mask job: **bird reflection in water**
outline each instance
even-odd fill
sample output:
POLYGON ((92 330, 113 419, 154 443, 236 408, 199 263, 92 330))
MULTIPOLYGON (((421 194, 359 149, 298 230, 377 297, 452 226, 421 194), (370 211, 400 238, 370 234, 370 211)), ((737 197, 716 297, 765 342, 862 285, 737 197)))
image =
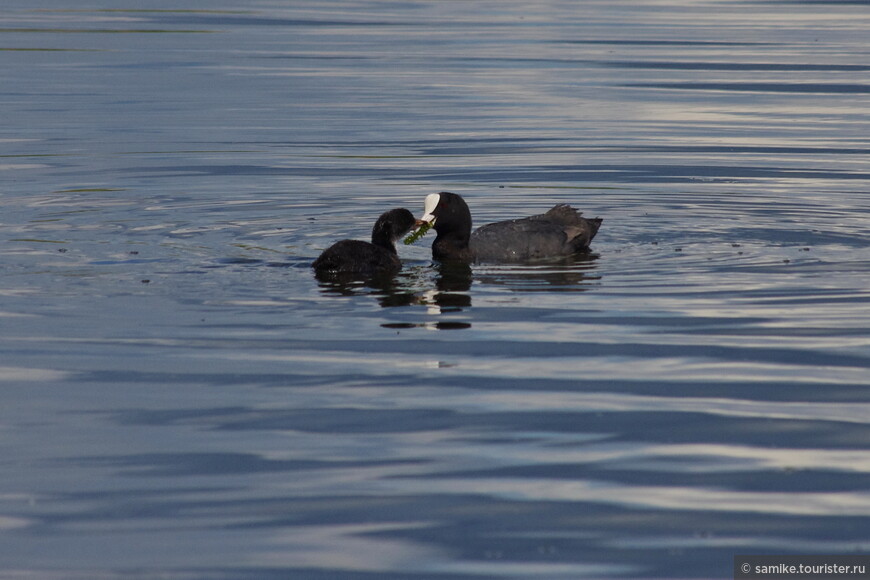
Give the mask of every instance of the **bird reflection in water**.
MULTIPOLYGON (((323 293, 338 296, 368 295, 375 298, 381 307, 425 306, 430 316, 456 315, 469 309, 472 305, 471 283, 502 286, 512 290, 526 292, 538 290, 575 292, 588 290, 596 284, 600 277, 594 273, 597 254, 586 254, 532 265, 471 266, 467 263, 455 261, 436 262, 406 269, 395 275, 361 279, 353 276, 317 276, 323 293)), ((471 328, 471 323, 464 320, 442 320, 435 321, 382 323, 381 327, 395 329, 424 328, 443 330, 471 328)))

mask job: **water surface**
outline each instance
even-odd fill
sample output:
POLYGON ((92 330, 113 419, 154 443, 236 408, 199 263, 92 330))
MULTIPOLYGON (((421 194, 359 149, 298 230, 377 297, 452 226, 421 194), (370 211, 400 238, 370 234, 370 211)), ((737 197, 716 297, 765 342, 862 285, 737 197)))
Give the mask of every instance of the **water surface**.
POLYGON ((0 134, 0 323, 0 576, 7 578, 333 579, 622 578, 731 578, 734 553, 868 553, 870 532, 870 302, 867 30, 870 16, 860 2, 343 2, 157 3, 145 11, 125 1, 106 8, 15 1, 0 16, 3 122, 0 134), (590 255, 563 263, 449 269, 431 262, 427 239, 401 251, 405 270, 388 284, 331 285, 316 281, 308 264, 341 237, 365 239, 380 212, 400 205, 419 213, 425 195, 445 189, 465 195, 477 225, 543 211, 564 202, 605 219, 590 255))

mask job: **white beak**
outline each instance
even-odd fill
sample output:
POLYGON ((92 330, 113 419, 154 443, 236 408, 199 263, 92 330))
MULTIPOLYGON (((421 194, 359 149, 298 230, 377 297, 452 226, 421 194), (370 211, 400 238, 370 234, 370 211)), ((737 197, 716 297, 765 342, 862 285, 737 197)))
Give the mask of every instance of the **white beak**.
POLYGON ((440 195, 436 193, 426 196, 424 203, 424 215, 420 219, 420 221, 431 223, 436 219, 433 213, 437 207, 440 201, 440 195))

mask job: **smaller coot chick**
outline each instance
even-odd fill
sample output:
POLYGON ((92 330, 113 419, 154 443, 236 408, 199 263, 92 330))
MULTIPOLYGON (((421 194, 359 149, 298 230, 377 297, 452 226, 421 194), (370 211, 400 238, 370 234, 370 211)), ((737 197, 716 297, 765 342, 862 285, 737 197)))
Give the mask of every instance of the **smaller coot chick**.
POLYGON ((395 245, 395 241, 405 235, 415 224, 415 218, 411 212, 403 208, 396 208, 383 213, 374 224, 370 242, 348 239, 337 242, 325 250, 311 265, 318 275, 340 274, 364 277, 395 274, 402 268, 395 245))
POLYGON ((580 212, 565 204, 556 205, 545 213, 524 218, 498 222, 482 226, 472 233, 472 222, 470 210, 462 197, 449 191, 427 195, 424 204, 424 214, 418 223, 431 223, 437 234, 432 246, 433 259, 441 261, 454 260, 469 262, 523 262, 564 257, 587 251, 602 222, 600 218, 589 219, 581 217, 580 212))

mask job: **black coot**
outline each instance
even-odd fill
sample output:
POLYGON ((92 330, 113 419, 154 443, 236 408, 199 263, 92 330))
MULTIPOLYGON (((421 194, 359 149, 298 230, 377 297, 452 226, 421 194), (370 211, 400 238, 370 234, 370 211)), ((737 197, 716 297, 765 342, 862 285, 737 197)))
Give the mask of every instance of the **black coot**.
POLYGON ((424 214, 419 222, 431 222, 438 235, 432 245, 432 257, 437 260, 458 260, 468 262, 523 262, 568 256, 587 251, 602 222, 600 218, 588 219, 581 217, 581 213, 566 204, 558 204, 545 213, 525 218, 498 222, 483 226, 471 233, 472 222, 470 210, 462 197, 454 193, 443 192, 426 196, 424 204, 424 214))
POLYGON ((415 225, 415 220, 411 212, 403 208, 396 208, 383 213, 374 224, 371 236, 371 243, 359 240, 341 240, 328 248, 311 264, 317 274, 326 276, 335 274, 368 277, 394 274, 402 268, 395 246, 395 241, 405 235, 415 225))

